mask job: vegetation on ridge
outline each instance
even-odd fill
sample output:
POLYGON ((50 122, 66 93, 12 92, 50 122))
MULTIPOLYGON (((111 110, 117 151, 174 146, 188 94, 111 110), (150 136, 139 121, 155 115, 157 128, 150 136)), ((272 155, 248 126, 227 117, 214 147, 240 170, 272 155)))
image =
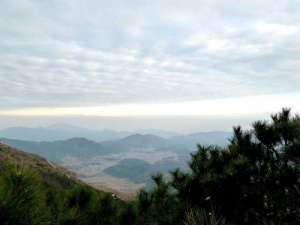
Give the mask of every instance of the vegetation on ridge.
POLYGON ((271 121, 257 121, 252 124, 252 130, 245 131, 239 126, 233 128, 233 136, 230 140, 230 144, 225 148, 214 146, 204 146, 199 144, 196 152, 191 154, 191 158, 188 164, 190 171, 186 172, 177 169, 170 172, 170 179, 166 180, 161 173, 151 176, 156 186, 150 190, 140 189, 132 201, 121 201, 110 194, 100 193, 85 185, 79 185, 69 190, 58 191, 54 188, 43 188, 38 175, 34 171, 17 167, 8 167, 1 173, 0 184, 0 221, 4 224, 96 224, 115 225, 119 224, 144 225, 191 225, 214 224, 218 225, 233 224, 237 225, 270 224, 284 224, 295 225, 300 223, 300 116, 291 114, 291 109, 283 108, 280 112, 271 116, 271 121))

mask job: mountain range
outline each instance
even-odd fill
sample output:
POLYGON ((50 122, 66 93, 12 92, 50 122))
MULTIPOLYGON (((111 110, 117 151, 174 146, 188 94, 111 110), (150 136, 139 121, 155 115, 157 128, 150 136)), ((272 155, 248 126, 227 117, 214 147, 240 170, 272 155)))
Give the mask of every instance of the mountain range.
POLYGON ((72 126, 67 124, 58 124, 47 127, 32 128, 24 127, 13 127, 4 129, 0 131, 0 137, 11 139, 15 139, 27 141, 51 141, 64 140, 76 137, 84 137, 91 140, 96 141, 101 141, 118 139, 132 134, 132 132, 122 131, 121 132, 105 129, 107 130, 100 130, 100 131, 72 126))
POLYGON ((2 138, 1 136, 0 140, 16 148, 32 153, 38 154, 49 159, 59 162, 62 157, 71 156, 83 159, 95 156, 124 152, 134 149, 151 148, 157 151, 170 151, 186 153, 196 148, 196 144, 199 143, 207 145, 212 145, 214 144, 222 146, 226 145, 230 134, 226 132, 200 132, 188 135, 177 136, 167 139, 151 134, 133 134, 123 138, 115 140, 97 142, 81 137, 74 137, 66 140, 52 141, 28 141, 16 139, 2 138))
POLYGON ((178 144, 182 143, 195 145, 195 143, 203 142, 203 144, 209 144, 207 145, 217 144, 222 146, 227 145, 228 141, 227 140, 231 134, 230 132, 213 131, 209 132, 199 132, 183 135, 175 132, 153 129, 141 129, 134 131, 116 131, 109 129, 98 130, 88 129, 64 123, 59 123, 46 127, 31 128, 29 127, 12 127, 0 130, 0 138, 15 139, 24 141, 28 141, 43 142, 41 141, 51 142, 70 139, 77 137, 85 138, 97 142, 101 142, 119 140, 122 142, 134 142, 143 140, 144 141, 153 143, 154 139, 161 138, 161 141, 166 141, 163 139, 168 139, 168 141, 173 141, 178 144), (143 135, 149 135, 147 136, 141 136, 143 135))
POLYGON ((226 146, 231 133, 218 131, 212 132, 199 132, 186 135, 176 135, 169 137, 173 133, 154 130, 143 130, 144 132, 151 131, 167 135, 167 138, 153 134, 132 133, 128 131, 120 132, 109 130, 95 131, 73 126, 66 124, 58 124, 45 128, 32 128, 20 127, 7 129, 0 131, 0 141, 13 147, 29 153, 37 154, 54 162, 60 164, 73 171, 81 178, 88 182, 102 184, 107 185, 115 181, 108 180, 107 174, 113 177, 111 178, 125 179, 136 184, 145 183, 147 184, 152 174, 159 171, 167 174, 169 170, 179 167, 183 169, 187 169, 186 161, 189 157, 189 154, 197 148, 197 144, 226 146), (61 137, 72 137, 66 139, 56 140, 52 140, 61 137), (94 139, 88 139, 93 135, 94 139), (107 180, 107 183, 103 183, 103 180, 107 180))
POLYGON ((145 134, 152 134, 166 138, 169 138, 173 136, 178 135, 178 133, 174 132, 152 129, 142 129, 134 131, 115 131, 110 129, 96 130, 83 128, 64 123, 60 123, 45 127, 32 128, 26 127, 12 127, 0 130, 0 137, 5 138, 11 139, 15 139, 29 141, 51 141, 64 140, 76 137, 83 137, 95 141, 95 142, 120 139, 136 133, 145 134))

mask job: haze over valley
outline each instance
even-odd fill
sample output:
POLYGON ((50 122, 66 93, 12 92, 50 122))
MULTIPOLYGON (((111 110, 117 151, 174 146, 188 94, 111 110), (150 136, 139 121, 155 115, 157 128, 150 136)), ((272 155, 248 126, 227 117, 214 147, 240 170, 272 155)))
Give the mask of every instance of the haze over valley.
POLYGON ((11 146, 24 151, 40 155, 59 164, 76 173, 77 177, 91 184, 104 186, 127 193, 132 193, 142 186, 151 186, 150 179, 152 174, 161 172, 167 175, 170 170, 179 167, 185 171, 187 168, 186 161, 189 157, 190 152, 195 151, 197 143, 208 145, 213 145, 226 146, 230 136, 230 132, 199 132, 186 135, 160 130, 140 130, 135 132, 129 131, 125 131, 119 132, 111 130, 91 130, 78 127, 67 124, 55 124, 51 126, 35 128, 18 127, 8 128, 0 131, 0 140, 5 143, 11 146))

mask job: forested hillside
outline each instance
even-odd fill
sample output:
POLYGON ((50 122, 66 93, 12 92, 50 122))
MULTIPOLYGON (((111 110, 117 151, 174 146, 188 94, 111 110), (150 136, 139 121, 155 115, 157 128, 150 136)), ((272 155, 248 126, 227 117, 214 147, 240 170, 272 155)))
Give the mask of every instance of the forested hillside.
POLYGON ((58 191, 55 187, 45 188, 35 169, 24 169, 18 166, 6 167, 1 171, 0 194, 0 221, 4 224, 96 224, 115 225, 119 224, 154 225, 172 225, 233 224, 237 225, 270 224, 284 224, 295 225, 300 223, 300 115, 292 115, 291 110, 284 108, 279 113, 272 115, 269 121, 254 121, 251 130, 244 130, 239 126, 233 127, 233 134, 227 147, 208 146, 198 145, 196 153, 192 153, 188 164, 190 171, 174 170, 170 172, 170 179, 166 179, 160 174, 154 174, 152 178, 156 186, 150 190, 140 189, 137 193, 135 198, 129 201, 122 201, 109 194, 100 193, 84 185, 77 184, 73 189, 58 191))

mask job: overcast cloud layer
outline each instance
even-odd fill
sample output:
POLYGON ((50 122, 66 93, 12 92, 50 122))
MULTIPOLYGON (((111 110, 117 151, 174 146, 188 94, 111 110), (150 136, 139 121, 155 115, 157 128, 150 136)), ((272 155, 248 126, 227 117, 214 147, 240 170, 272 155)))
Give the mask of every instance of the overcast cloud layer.
POLYGON ((35 107, 71 107, 100 106, 112 104, 161 103, 168 103, 247 96, 291 93, 300 91, 300 0, 258 0, 246 1, 234 0, 194 1, 190 0, 178 1, 99 1, 85 0, 59 1, 1 0, 0 8, 0 109, 17 109, 35 107))

